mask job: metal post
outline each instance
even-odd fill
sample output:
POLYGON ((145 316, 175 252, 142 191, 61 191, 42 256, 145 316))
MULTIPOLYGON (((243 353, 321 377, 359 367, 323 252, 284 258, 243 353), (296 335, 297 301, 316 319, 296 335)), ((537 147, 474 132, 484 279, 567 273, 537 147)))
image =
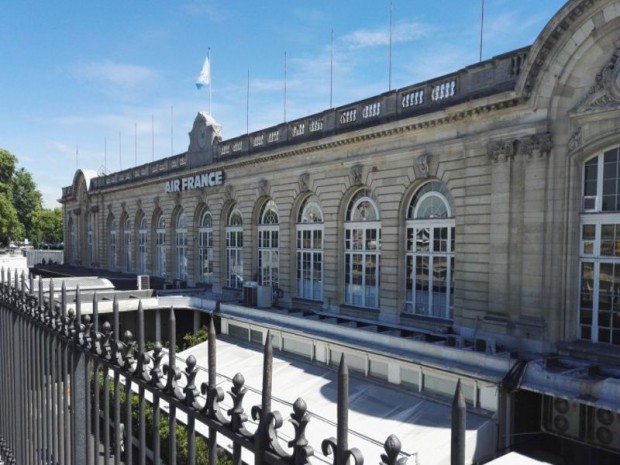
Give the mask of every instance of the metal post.
MULTIPOLYGON (((212 409, 213 405, 210 404, 216 400, 211 397, 215 396, 216 382, 216 340, 215 329, 212 315, 210 319, 207 344, 208 346, 208 379, 209 395, 207 401, 209 403, 208 408, 212 409)), ((213 464, 217 463, 217 433, 214 427, 210 427, 209 430, 208 444, 209 452, 209 463, 213 464)), ((235 442, 234 449, 234 453, 233 464, 238 465, 238 462, 234 462, 235 455, 240 455, 240 451, 235 442)))
MULTIPOLYGON (((145 465, 146 461, 146 440, 145 417, 145 390, 142 384, 140 385, 139 392, 139 465, 145 465)), ((139 366, 138 376, 143 378, 143 356, 145 356, 145 343, 144 312, 141 300, 138 306, 138 347, 139 355, 138 368, 139 366)))
MULTIPOLYGON (((170 312, 169 323, 169 384, 171 377, 173 379, 176 366, 176 323, 174 310, 171 306, 170 312)), ((176 407, 169 404, 169 425, 170 429, 169 446, 169 458, 168 463, 172 465, 176 465, 177 461, 177 453, 176 449, 177 445, 176 416, 176 407)), ((172 394, 172 390, 170 390, 170 394, 172 394)))
POLYGON ((462 393, 461 384, 460 379, 457 384, 453 400, 452 407, 451 438, 451 465, 465 465, 465 443, 466 421, 466 406, 463 394, 462 393))
POLYGON ((272 373, 273 358, 273 352, 270 332, 268 330, 264 347, 263 364, 263 381, 261 401, 260 421, 256 432, 255 445, 255 465, 262 465, 264 462, 264 455, 268 445, 268 417, 271 412, 272 373))

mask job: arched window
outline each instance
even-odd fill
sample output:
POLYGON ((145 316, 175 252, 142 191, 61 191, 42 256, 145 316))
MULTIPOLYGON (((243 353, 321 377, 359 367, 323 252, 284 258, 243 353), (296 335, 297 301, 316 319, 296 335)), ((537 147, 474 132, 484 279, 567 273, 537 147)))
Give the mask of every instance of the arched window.
POLYGON ((124 224, 124 252, 125 258, 124 256, 125 271, 130 273, 131 269, 132 254, 131 245, 132 241, 131 220, 127 218, 124 224))
POLYGON ((109 250, 109 266, 112 271, 117 270, 117 237, 118 225, 116 220, 112 219, 110 223, 109 250))
POLYGON ((432 181, 421 187, 413 197, 408 209, 406 224, 407 229, 406 260, 407 267, 406 288, 406 311, 415 314, 448 319, 452 317, 454 286, 454 256, 455 234, 454 206, 450 195, 444 184, 438 181, 432 181))
POLYGON ((176 230, 177 263, 177 278, 182 281, 186 281, 188 277, 187 268, 188 263, 187 250, 188 245, 187 232, 187 223, 185 215, 182 213, 178 216, 176 230))
POLYGON ((582 206, 580 240, 580 290, 579 313, 579 337, 594 342, 620 345, 620 147, 603 152, 585 162, 584 167, 582 190, 582 206))
POLYGON ((258 256, 259 284, 266 286, 271 286, 278 289, 279 281, 279 218, 276 204, 273 200, 269 200, 263 206, 260 213, 258 231, 258 256))
POLYGON ((312 197, 308 197, 301 206, 297 220, 296 231, 296 256, 297 294, 300 298, 323 301, 323 239, 324 231, 323 214, 319 205, 312 197))
POLYGON ((199 252, 200 274, 202 282, 208 284, 212 284, 213 278, 213 222, 211 214, 209 211, 205 211, 201 217, 199 229, 199 252))
POLYGON ((143 217, 140 222, 138 234, 139 236, 139 274, 146 274, 147 270, 147 222, 145 217, 143 217))
POLYGON ((369 190, 360 190, 350 201, 347 210, 345 228, 345 304, 363 307, 378 308, 379 303, 381 233, 381 225, 378 208, 369 190))
POLYGON ((157 220, 156 225, 156 269, 155 271, 157 275, 166 278, 166 227, 165 220, 163 214, 160 214, 157 220))
POLYGON ((226 230, 226 258, 227 274, 226 285, 231 288, 241 288, 243 284, 243 223, 241 214, 239 210, 233 209, 229 215, 226 230))

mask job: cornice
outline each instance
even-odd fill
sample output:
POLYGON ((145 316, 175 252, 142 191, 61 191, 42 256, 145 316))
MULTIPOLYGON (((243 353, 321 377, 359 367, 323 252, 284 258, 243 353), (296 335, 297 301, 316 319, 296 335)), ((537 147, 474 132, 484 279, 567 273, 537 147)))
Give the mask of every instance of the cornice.
POLYGON ((491 102, 471 108, 462 108, 447 114, 443 111, 437 112, 438 116, 423 120, 418 117, 413 117, 411 122, 391 127, 385 127, 388 123, 372 131, 322 143, 309 143, 305 146, 297 147, 271 154, 251 156, 238 161, 230 162, 220 161, 217 165, 226 169, 241 168, 267 162, 290 158, 296 156, 309 154, 328 150, 372 140, 438 127, 493 112, 499 111, 517 106, 522 101, 518 98, 513 96, 501 101, 491 102))

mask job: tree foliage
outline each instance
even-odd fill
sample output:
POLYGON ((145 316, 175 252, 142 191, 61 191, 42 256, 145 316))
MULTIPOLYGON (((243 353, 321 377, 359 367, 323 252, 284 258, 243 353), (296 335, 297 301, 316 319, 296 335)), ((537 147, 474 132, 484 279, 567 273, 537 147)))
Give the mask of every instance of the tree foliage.
MULTIPOLYGON (((5 189, 10 188, 10 182, 13 176, 17 162, 17 157, 11 153, 5 150, 0 148, 0 188, 5 189)), ((2 191, 6 193, 6 190, 2 191)))
POLYGON ((39 209, 33 212, 32 218, 31 241, 37 245, 45 243, 50 244, 57 244, 63 241, 63 225, 62 208, 56 208, 54 209, 39 209))
POLYGON ((8 244, 13 240, 20 240, 24 234, 24 230, 22 225, 19 220, 18 215, 9 197, 6 193, 0 193, 0 241, 8 244))
POLYGON ((25 230, 26 237, 33 240, 33 216, 42 209, 42 197, 35 184, 30 173, 23 168, 21 168, 14 173, 12 180, 11 178, 13 204, 17 212, 19 219, 25 230))
POLYGON ((21 241, 27 238, 37 243, 44 241, 58 243, 62 241, 62 209, 46 210, 42 208, 42 196, 29 172, 23 168, 17 168, 18 158, 8 151, 0 148, 0 244, 8 245, 12 241, 21 241))

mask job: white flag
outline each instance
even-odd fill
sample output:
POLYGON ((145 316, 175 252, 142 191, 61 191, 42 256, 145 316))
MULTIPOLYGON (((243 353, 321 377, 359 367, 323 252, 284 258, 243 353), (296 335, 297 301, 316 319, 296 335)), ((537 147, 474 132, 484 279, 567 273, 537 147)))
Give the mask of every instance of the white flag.
POLYGON ((206 58, 199 76, 196 82, 197 89, 201 89, 204 85, 209 85, 211 80, 210 74, 210 66, 209 57, 206 58))

